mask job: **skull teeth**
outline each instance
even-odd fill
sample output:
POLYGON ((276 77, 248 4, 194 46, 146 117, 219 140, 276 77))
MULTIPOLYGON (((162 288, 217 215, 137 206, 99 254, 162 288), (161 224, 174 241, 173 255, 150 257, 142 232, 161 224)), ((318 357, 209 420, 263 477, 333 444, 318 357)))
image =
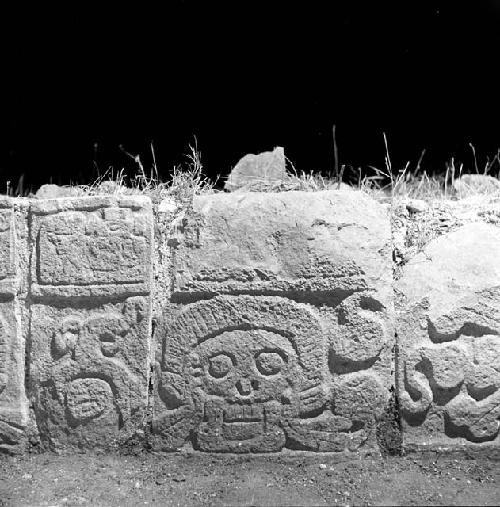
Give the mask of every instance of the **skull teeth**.
POLYGON ((248 405, 232 405, 224 408, 224 421, 229 422, 234 422, 238 421, 245 422, 261 421, 263 418, 263 407, 259 405, 254 406, 248 405))

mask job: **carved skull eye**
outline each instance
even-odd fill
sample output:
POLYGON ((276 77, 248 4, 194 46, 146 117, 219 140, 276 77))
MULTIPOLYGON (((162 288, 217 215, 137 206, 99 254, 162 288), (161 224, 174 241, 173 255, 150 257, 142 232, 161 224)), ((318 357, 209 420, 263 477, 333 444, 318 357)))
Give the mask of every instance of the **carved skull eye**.
POLYGON ((279 373, 282 369, 285 363, 284 357, 280 353, 276 352, 260 352, 256 357, 256 365, 258 370, 261 374, 266 376, 275 375, 279 373))
POLYGON ((226 376, 230 371, 233 365, 231 357, 225 354, 219 354, 210 358, 209 363, 209 374, 216 378, 222 378, 226 376))

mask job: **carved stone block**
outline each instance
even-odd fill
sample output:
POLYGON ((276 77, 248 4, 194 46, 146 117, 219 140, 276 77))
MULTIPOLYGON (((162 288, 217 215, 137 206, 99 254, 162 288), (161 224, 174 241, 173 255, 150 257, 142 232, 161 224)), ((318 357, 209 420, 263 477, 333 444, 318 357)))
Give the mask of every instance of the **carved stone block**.
POLYGON ((0 198, 0 452, 14 452, 21 450, 28 421, 28 407, 25 392, 25 339, 23 331, 28 327, 24 301, 25 297, 21 269, 26 262, 27 250, 27 240, 26 227, 27 207, 14 199, 0 198))
POLYGON ((55 448, 67 445, 78 445, 84 447, 105 447, 112 446, 131 435, 134 430, 141 428, 147 406, 149 361, 150 303, 147 297, 135 296, 120 302, 108 302, 95 307, 92 303, 82 304, 68 303, 64 305, 32 304, 31 384, 37 424, 43 442, 55 448))
POLYGON ((37 296, 83 296, 130 295, 149 294, 151 286, 152 213, 150 199, 143 197, 105 197, 55 199, 43 201, 35 201, 32 206, 32 221, 31 236, 33 252, 31 273, 32 279, 32 295, 37 296))
POLYGON ((392 311, 390 226, 386 210, 362 194, 330 191, 314 193, 251 194, 217 195, 195 198, 192 213, 179 217, 171 232, 169 257, 174 280, 170 301, 166 302, 164 320, 154 331, 159 350, 155 377, 153 431, 158 449, 174 450, 188 444, 201 451, 246 453, 279 451, 284 448, 323 451, 355 450, 375 445, 374 429, 388 399, 391 383, 392 311))
POLYGON ((471 223, 430 242, 423 251, 404 266, 401 279, 395 283, 398 294, 397 317, 400 356, 399 367, 399 394, 403 419, 404 439, 407 446, 457 445, 498 445, 500 440, 500 270, 498 261, 500 254, 500 230, 496 226, 483 223, 471 223))
POLYGON ((151 276, 152 214, 149 200, 141 197, 117 198, 74 198, 42 201, 33 205, 32 228, 32 284, 30 370, 31 390, 37 425, 43 442, 55 448, 76 445, 83 447, 109 447, 117 444, 142 427, 146 415, 150 366, 151 309, 151 276))

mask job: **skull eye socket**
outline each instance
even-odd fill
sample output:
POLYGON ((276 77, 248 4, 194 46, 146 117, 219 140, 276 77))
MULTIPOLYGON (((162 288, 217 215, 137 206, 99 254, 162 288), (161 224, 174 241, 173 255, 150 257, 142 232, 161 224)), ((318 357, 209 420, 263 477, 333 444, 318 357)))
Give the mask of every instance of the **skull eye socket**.
POLYGON ((225 354, 219 354, 214 356, 209 359, 209 366, 208 371, 211 376, 215 378, 222 378, 226 376, 230 371, 233 365, 231 357, 225 354))
POLYGON ((285 362, 285 358, 280 353, 273 351, 265 351, 258 354, 255 359, 256 365, 259 372, 263 375, 268 376, 277 374, 281 371, 284 366, 285 362))

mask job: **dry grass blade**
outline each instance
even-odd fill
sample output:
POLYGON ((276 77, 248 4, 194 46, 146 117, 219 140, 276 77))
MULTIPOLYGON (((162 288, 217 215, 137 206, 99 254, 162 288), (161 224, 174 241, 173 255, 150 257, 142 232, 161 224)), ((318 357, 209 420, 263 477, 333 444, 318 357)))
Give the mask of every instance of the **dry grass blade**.
MULTIPOLYGON (((365 168, 342 164, 339 169, 338 150, 335 125, 333 125, 334 159, 334 171, 325 177, 320 173, 312 171, 298 171, 290 159, 285 157, 288 168, 287 175, 280 181, 255 181, 240 191, 265 192, 306 191, 311 192, 335 189, 348 184, 343 181, 346 172, 348 178, 356 188, 384 201, 406 198, 430 200, 462 198, 462 196, 453 183, 467 173, 463 165, 453 157, 446 163, 444 175, 431 175, 421 166, 426 150, 422 150, 413 170, 409 161, 396 173, 389 151, 387 135, 383 133, 384 149, 384 167, 380 168, 370 165, 365 168), (367 174, 367 169, 373 172, 367 174)), ((146 168, 139 154, 135 155, 120 145, 120 150, 133 161, 137 169, 133 176, 129 177, 123 168, 115 170, 112 166, 89 185, 71 185, 71 195, 142 194, 149 195, 154 203, 158 203, 165 198, 169 197, 185 206, 190 204, 196 194, 214 193, 218 178, 214 182, 204 175, 200 151, 195 137, 193 145, 189 145, 185 163, 174 166, 166 182, 160 180, 155 150, 152 141, 150 145, 152 167, 146 168)), ((500 148, 492 158, 487 157, 482 174, 495 177, 500 177, 500 148)), ((6 185, 6 194, 10 196, 27 196, 32 194, 24 187, 24 174, 14 187, 9 180, 6 185)), ((474 161, 473 171, 481 175, 474 146, 470 143, 474 161)))

